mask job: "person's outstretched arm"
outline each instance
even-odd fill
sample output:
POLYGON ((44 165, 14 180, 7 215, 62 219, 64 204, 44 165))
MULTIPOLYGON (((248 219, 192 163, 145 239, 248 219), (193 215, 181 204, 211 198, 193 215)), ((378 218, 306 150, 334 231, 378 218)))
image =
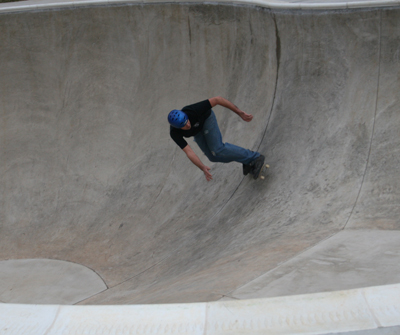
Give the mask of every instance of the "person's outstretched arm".
POLYGON ((249 122, 254 118, 251 114, 248 114, 241 110, 236 106, 225 98, 219 96, 209 99, 209 101, 212 107, 214 107, 217 105, 219 105, 229 109, 234 112, 241 117, 244 121, 249 122))
POLYGON ((186 147, 182 149, 186 154, 187 156, 191 161, 194 164, 201 170, 202 170, 207 180, 208 181, 212 180, 212 176, 210 172, 209 173, 210 168, 204 165, 199 158, 194 152, 190 146, 188 144, 186 147))

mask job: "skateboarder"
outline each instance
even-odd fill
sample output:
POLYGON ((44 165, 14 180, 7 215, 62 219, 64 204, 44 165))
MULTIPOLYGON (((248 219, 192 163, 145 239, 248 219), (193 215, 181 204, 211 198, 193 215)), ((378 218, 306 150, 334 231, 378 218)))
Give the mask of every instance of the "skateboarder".
POLYGON ((226 163, 235 161, 243 164, 243 175, 250 173, 254 175, 254 179, 257 179, 264 162, 264 157, 258 153, 229 143, 223 143, 222 138, 215 115, 211 108, 219 105, 229 109, 241 117, 244 121, 249 122, 253 119, 252 115, 246 113, 224 98, 220 97, 215 97, 182 108, 182 110, 174 110, 169 113, 168 118, 170 125, 170 136, 185 153, 192 163, 202 170, 208 182, 212 179, 210 168, 203 164, 199 158, 188 144, 184 138, 190 137, 194 136, 194 140, 210 161, 226 163))

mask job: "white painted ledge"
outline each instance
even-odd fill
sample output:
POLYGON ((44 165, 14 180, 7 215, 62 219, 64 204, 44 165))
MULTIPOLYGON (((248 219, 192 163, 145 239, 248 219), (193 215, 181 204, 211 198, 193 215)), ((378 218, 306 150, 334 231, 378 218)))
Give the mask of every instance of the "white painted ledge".
POLYGON ((257 6, 273 9, 302 10, 317 10, 350 9, 372 7, 370 8, 381 7, 393 7, 400 6, 400 0, 350 0, 346 1, 318 0, 301 1, 291 0, 213 0, 209 1, 205 0, 30 0, 26 1, 14 2, 0 4, 0 13, 40 10, 97 5, 135 4, 173 3, 193 3, 216 4, 246 5, 257 6))
POLYGON ((400 284, 360 289, 324 293, 263 299, 184 304, 113 306, 81 306, 0 304, 0 334, 14 335, 27 334, 31 335, 110 334, 120 335, 131 334, 185 334, 190 335, 255 334, 327 334, 333 332, 342 332, 400 326, 400 284))

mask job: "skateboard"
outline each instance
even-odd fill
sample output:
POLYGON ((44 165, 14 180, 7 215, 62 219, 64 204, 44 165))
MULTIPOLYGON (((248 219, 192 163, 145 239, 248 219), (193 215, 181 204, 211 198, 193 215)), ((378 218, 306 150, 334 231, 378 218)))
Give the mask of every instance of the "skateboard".
POLYGON ((253 170, 252 175, 253 173, 253 179, 259 179, 264 180, 266 175, 265 174, 265 170, 269 168, 269 164, 265 164, 265 158, 262 154, 260 157, 261 159, 257 162, 256 163, 259 167, 255 172, 255 174, 253 170))

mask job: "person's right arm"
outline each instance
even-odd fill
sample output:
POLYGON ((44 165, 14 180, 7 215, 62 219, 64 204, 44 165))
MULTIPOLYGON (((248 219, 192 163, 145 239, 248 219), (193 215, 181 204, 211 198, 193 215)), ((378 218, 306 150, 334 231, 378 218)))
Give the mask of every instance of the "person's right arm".
POLYGON ((195 165, 201 170, 202 170, 207 180, 208 181, 212 180, 212 176, 210 172, 209 173, 210 168, 204 165, 199 158, 192 149, 189 145, 185 145, 187 146, 182 149, 190 160, 195 165))

